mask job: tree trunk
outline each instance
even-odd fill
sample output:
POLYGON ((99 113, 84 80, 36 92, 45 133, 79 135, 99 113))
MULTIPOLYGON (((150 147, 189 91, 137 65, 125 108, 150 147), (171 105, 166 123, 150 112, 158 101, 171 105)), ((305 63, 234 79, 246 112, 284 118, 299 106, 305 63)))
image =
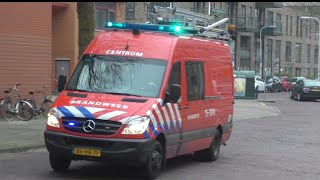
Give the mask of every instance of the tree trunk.
POLYGON ((94 7, 94 3, 92 2, 78 2, 77 5, 78 16, 79 22, 79 55, 81 56, 83 52, 88 45, 94 37, 95 29, 95 20, 94 7))

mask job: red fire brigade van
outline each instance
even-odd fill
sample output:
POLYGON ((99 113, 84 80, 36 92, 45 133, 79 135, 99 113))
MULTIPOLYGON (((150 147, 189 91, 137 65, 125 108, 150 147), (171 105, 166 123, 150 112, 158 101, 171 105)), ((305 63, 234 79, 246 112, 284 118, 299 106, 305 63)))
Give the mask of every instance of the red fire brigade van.
POLYGON ((234 96, 233 69, 230 51, 228 45, 218 40, 167 33, 171 31, 184 31, 183 29, 169 26, 121 23, 109 23, 106 31, 101 33, 89 44, 69 81, 55 101, 48 115, 47 125, 44 136, 51 166, 56 171, 65 171, 73 160, 104 161, 115 163, 123 162, 139 165, 143 168, 145 176, 155 179, 165 167, 166 159, 185 154, 193 154, 196 158, 206 161, 215 161, 219 157, 220 145, 225 143, 229 138, 232 130, 234 96))

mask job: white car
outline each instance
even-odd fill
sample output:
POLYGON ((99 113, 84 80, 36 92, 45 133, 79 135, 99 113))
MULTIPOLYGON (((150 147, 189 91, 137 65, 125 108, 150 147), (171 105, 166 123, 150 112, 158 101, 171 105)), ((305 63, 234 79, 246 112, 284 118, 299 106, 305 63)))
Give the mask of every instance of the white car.
POLYGON ((266 85, 262 78, 258 76, 255 76, 255 88, 258 88, 258 91, 261 92, 265 92, 266 86, 266 85))

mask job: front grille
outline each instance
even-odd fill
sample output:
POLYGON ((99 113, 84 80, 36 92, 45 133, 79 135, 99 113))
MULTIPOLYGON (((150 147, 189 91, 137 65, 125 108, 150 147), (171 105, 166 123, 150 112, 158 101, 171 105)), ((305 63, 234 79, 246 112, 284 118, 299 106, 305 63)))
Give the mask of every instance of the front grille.
POLYGON ((71 117, 65 118, 66 117, 62 118, 63 128, 71 132, 83 133, 84 134, 104 135, 112 135, 116 133, 121 126, 122 125, 121 122, 117 122, 108 120, 92 119, 89 119, 93 121, 94 121, 95 125, 95 127, 93 131, 92 132, 88 132, 84 131, 83 126, 83 125, 88 119, 86 118, 81 118, 71 117))
POLYGON ((90 139, 85 139, 70 137, 63 137, 61 142, 66 145, 76 146, 89 147, 94 147, 106 149, 110 148, 112 146, 113 142, 108 142, 96 140, 90 139))

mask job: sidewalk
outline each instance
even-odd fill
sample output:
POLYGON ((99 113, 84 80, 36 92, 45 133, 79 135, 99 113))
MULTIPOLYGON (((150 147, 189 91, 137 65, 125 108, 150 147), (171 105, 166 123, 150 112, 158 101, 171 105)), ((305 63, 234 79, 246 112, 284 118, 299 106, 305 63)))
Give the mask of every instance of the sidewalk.
MULTIPOLYGON (((27 150, 37 148, 45 147, 43 133, 45 129, 46 125, 46 119, 41 115, 34 118, 29 121, 20 121, 16 119, 11 122, 6 122, 0 119, 0 153, 7 152, 18 152, 27 150)), ((234 116, 234 122, 247 119, 260 118, 268 116, 276 116, 280 113, 278 109, 271 106, 265 104, 254 99, 235 99, 234 109, 235 107, 234 116)))

